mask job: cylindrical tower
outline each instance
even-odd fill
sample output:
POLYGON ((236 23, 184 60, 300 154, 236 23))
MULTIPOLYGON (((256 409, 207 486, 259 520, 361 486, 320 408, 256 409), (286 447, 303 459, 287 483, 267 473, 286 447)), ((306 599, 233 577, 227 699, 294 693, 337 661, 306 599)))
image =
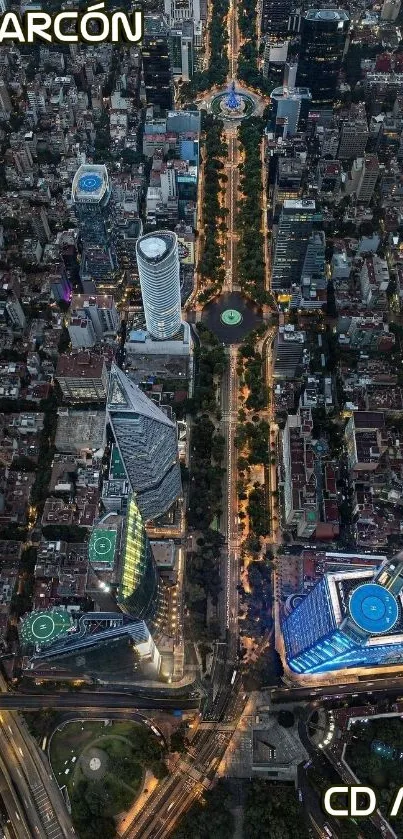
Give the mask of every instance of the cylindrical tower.
POLYGON ((180 274, 179 266, 178 243, 176 234, 170 231, 157 231, 139 238, 136 245, 137 261, 147 328, 150 334, 157 339, 169 339, 179 332, 181 321, 180 274))

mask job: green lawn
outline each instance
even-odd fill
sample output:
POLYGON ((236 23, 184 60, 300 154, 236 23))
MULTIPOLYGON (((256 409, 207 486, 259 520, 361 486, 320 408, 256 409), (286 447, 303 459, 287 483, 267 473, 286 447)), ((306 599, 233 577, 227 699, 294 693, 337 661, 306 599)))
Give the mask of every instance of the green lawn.
POLYGON ((102 720, 97 721, 93 720, 86 722, 69 722, 64 728, 56 730, 50 742, 50 759, 53 771, 59 783, 61 783, 66 767, 65 763, 66 759, 70 759, 74 755, 78 756, 83 750, 87 746, 93 741, 104 734, 110 733, 113 726, 105 726, 102 720))
MULTIPOLYGON (((403 722, 400 716, 388 717, 369 718, 367 722, 357 722, 352 725, 353 740, 348 744, 346 752, 346 760, 358 777, 361 784, 370 786, 375 790, 380 808, 386 818, 399 787, 403 786, 403 762, 398 756, 394 759, 388 759, 372 749, 373 741, 378 741, 396 750, 398 754, 403 751, 403 722)), ((403 836, 403 814, 399 813, 396 819, 392 820, 394 830, 399 837, 403 836)))
POLYGON ((139 791, 147 766, 161 778, 166 770, 162 758, 162 748, 155 736, 145 727, 129 721, 114 721, 106 727, 102 720, 68 722, 64 727, 55 731, 50 743, 50 763, 60 787, 66 784, 71 801, 73 821, 79 836, 89 839, 106 839, 113 834, 114 817, 130 807, 139 791), (100 756, 100 750, 104 756, 104 771, 97 777, 88 766, 89 759, 94 753, 100 756), (87 754, 87 764, 80 766, 80 759, 87 754))

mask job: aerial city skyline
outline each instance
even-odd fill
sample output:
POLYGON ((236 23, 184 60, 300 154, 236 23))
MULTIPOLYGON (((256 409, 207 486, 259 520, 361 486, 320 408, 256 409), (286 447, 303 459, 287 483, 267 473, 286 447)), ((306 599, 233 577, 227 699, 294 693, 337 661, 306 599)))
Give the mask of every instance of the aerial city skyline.
MULTIPOLYGON (((403 13, 400 0, 347 4, 259 0, 147 0, 123 10, 143 12, 142 40, 73 42, 76 24, 96 36, 109 18, 96 6, 78 20, 72 3, 0 1, 0 14, 64 14, 64 42, 0 43, 0 643, 0 826, 2 835, 24 839, 115 839, 179 839, 192 835, 229 839, 282 836, 361 839, 403 836, 403 815, 390 813, 403 779, 401 726, 403 717, 403 190, 403 13), (347 790, 354 785, 373 788, 377 805, 357 822, 347 790), (324 804, 326 789, 338 788, 333 812, 324 804)), ((112 3, 106 14, 123 12, 112 3)))

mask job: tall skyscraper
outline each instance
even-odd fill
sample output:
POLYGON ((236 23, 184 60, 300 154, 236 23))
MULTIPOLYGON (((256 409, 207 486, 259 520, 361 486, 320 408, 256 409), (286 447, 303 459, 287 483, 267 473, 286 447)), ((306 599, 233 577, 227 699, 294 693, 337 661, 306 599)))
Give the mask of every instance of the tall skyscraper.
POLYGON ((315 225, 318 226, 322 219, 321 214, 316 211, 315 200, 290 200, 284 201, 275 243, 272 277, 272 286, 275 291, 288 290, 294 285, 300 285, 308 244, 315 225))
MULTIPOLYGON (((32 630, 33 622, 38 626, 40 622, 47 627, 56 625, 54 609, 32 612, 19 626, 22 647, 29 656, 29 662, 25 672, 28 677, 38 678, 38 671, 51 673, 55 676, 59 671, 63 679, 75 679, 82 675, 90 675, 105 682, 121 682, 148 675, 154 678, 158 676, 161 664, 161 657, 146 623, 142 620, 133 620, 124 613, 116 610, 109 612, 99 611, 80 613, 68 622, 68 614, 64 609, 59 611, 57 624, 60 628, 58 634, 51 638, 39 642, 32 630), (142 675, 136 673, 144 664, 146 668, 142 675)), ((151 619, 151 628, 158 631, 158 623, 153 624, 151 619)))
POLYGON ((295 329, 294 325, 280 325, 275 339, 273 355, 274 359, 273 377, 283 379, 291 379, 296 378, 301 369, 305 342, 305 333, 295 329))
POLYGON ((301 200, 304 186, 304 180, 306 173, 306 163, 298 158, 279 157, 276 168, 275 181, 273 192, 272 208, 273 218, 273 223, 278 225, 279 218, 285 201, 294 200, 301 200))
POLYGON ((291 0, 262 0, 261 27, 261 33, 273 36, 279 36, 287 31, 287 24, 292 6, 291 0))
POLYGON ((403 587, 403 566, 402 553, 396 558, 389 561, 378 570, 343 570, 326 574, 283 622, 282 627, 288 665, 297 673, 318 673, 347 668, 392 666, 403 661, 403 620, 400 598, 403 587))
POLYGON ((145 521, 153 520, 167 512, 181 494, 182 489, 178 453, 177 432, 176 425, 114 364, 110 374, 106 411, 106 420, 119 452, 124 469, 132 491, 135 495, 137 504, 145 521))
POLYGON ((93 347, 97 343, 107 340, 115 340, 120 320, 113 296, 109 295, 91 295, 77 294, 72 297, 68 326, 70 338, 73 349, 93 347))
POLYGON ((117 265, 117 260, 112 236, 111 199, 111 190, 106 166, 95 164, 84 164, 79 167, 74 177, 72 185, 72 197, 79 223, 79 234, 82 247, 81 267, 80 271, 82 280, 92 280, 97 290, 103 290, 112 287, 117 265))
POLYGON ((301 278, 301 287, 297 293, 294 305, 298 308, 313 309, 320 309, 326 301, 327 280, 325 274, 325 257, 326 241, 324 232, 319 230, 314 230, 309 238, 301 278))
POLYGON ((192 20, 182 20, 182 23, 176 23, 170 30, 169 42, 173 76, 180 77, 184 81, 188 81, 193 76, 194 70, 194 28, 192 20))
POLYGON ((384 21, 395 22, 399 14, 401 6, 401 0, 384 0, 382 7, 381 14, 381 20, 384 21))
POLYGON ((163 15, 146 15, 144 19, 144 33, 142 45, 143 74, 146 99, 147 105, 152 104, 158 109, 164 111, 171 109, 173 105, 173 82, 171 60, 169 46, 169 25, 163 15))
POLYGON ((354 162, 353 169, 354 176, 354 170, 359 173, 356 189, 357 200, 361 203, 370 203, 374 193, 380 170, 378 158, 376 154, 367 154, 364 158, 358 159, 354 162))
MULTIPOLYGON (((147 329, 152 336, 158 339, 165 340, 171 338, 179 332, 181 324, 180 271, 177 235, 170 231, 158 231, 139 238, 136 246, 138 267, 147 329)), ((173 178, 176 172, 172 170, 173 178)))
POLYGON ((120 580, 118 585, 117 600, 120 607, 133 618, 144 620, 149 628, 155 631, 162 627, 165 611, 165 603, 163 587, 157 568, 141 514, 136 500, 133 495, 129 501, 124 528, 120 564, 120 580))
POLYGON ((297 86, 310 88, 312 96, 312 108, 331 108, 335 99, 337 86, 350 19, 348 15, 344 10, 330 9, 309 9, 302 18, 301 31, 301 41, 296 82, 297 86))

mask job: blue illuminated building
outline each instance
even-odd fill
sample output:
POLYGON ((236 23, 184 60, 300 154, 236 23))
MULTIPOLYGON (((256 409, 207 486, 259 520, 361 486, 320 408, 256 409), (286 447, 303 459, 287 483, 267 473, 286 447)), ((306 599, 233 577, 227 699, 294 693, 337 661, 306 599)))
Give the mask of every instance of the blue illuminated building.
POLYGON ((297 673, 318 673, 341 669, 360 667, 392 666, 403 661, 403 622, 401 598, 403 587, 403 559, 400 554, 396 559, 387 562, 378 570, 344 570, 325 574, 309 593, 283 621, 282 628, 288 666, 297 673))

